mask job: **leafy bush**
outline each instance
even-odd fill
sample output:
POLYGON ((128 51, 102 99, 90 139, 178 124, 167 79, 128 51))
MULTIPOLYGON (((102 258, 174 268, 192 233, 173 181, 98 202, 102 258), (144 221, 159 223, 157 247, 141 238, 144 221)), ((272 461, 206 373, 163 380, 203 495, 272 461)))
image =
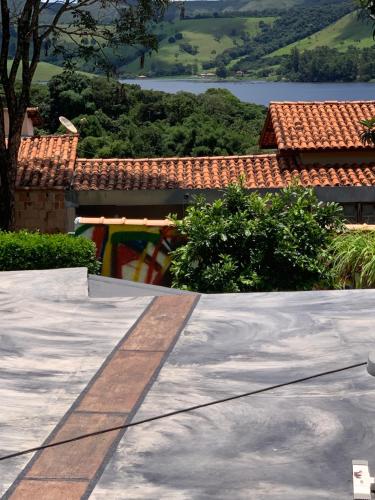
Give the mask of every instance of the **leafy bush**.
POLYGON ((256 193, 251 195, 240 185, 232 185, 225 192, 223 198, 208 204, 203 197, 197 198, 194 205, 188 208, 185 218, 180 221, 172 217, 180 234, 187 239, 187 243, 173 252, 171 270, 173 278, 173 286, 201 292, 232 292, 290 290, 308 290, 314 287, 328 286, 331 282, 331 272, 326 263, 328 248, 334 233, 342 230, 341 207, 334 203, 325 204, 318 201, 312 189, 307 189, 294 185, 276 194, 268 194, 263 197, 256 193))
POLYGON ((24 270, 37 269, 51 269, 73 267, 87 267, 90 274, 97 274, 100 269, 100 264, 96 259, 96 250, 95 245, 92 241, 85 238, 77 238, 69 235, 59 234, 52 235, 36 233, 30 233, 26 231, 15 232, 17 233, 5 232, 0 232, 0 271, 24 270))
POLYGON ((375 287, 375 232, 371 231, 350 231, 338 236, 332 241, 331 248, 331 261, 336 278, 339 286, 342 287, 349 285, 359 288, 375 287))
POLYGON ((179 46, 181 51, 183 51, 191 55, 196 55, 199 51, 197 46, 192 46, 191 44, 187 43, 181 43, 179 46))
MULTIPOLYGON (((109 158, 120 157, 149 158, 153 157, 190 156, 204 150, 209 155, 245 155, 259 150, 259 134, 264 124, 266 110, 264 106, 242 102, 226 89, 209 89, 205 93, 197 95, 185 92, 174 94, 156 91, 144 90, 135 85, 123 85, 116 81, 99 78, 88 78, 82 75, 72 77, 66 72, 52 79, 49 85, 51 99, 45 98, 45 92, 34 92, 33 106, 42 106, 47 101, 49 112, 43 113, 47 133, 55 133, 60 125, 58 118, 61 114, 72 120, 80 131, 79 156, 86 158, 109 158), (81 97, 81 104, 72 107, 71 95, 62 91, 70 90, 81 97)), ((155 63, 159 73, 165 67, 165 73, 187 71, 190 75, 198 71, 194 64, 190 65, 162 63, 155 63)))

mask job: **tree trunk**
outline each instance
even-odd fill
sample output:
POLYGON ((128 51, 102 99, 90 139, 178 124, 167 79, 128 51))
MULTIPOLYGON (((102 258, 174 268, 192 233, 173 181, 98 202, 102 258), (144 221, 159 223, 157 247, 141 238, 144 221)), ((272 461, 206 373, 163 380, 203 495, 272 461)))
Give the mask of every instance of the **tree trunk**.
POLYGON ((17 169, 17 159, 18 155, 14 152, 12 147, 12 150, 7 149, 7 150, 0 152, 0 230, 10 231, 14 229, 15 225, 15 185, 17 169))

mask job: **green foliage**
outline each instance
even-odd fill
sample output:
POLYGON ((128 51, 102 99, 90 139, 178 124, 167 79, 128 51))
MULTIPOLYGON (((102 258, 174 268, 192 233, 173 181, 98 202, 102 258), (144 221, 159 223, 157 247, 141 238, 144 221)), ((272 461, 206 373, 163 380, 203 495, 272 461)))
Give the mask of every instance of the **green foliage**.
POLYGON ((180 43, 179 47, 181 51, 183 51, 191 55, 196 55, 198 52, 198 48, 194 46, 194 48, 191 44, 187 43, 180 43))
POLYGON ((333 233, 340 231, 342 227, 341 208, 335 203, 324 204, 318 201, 313 191, 294 185, 276 194, 268 194, 262 197, 257 193, 250 194, 240 185, 232 185, 224 193, 223 198, 208 204, 203 197, 197 198, 195 204, 187 209, 187 214, 183 220, 174 219, 178 231, 187 240, 186 244, 173 252, 171 272, 173 277, 173 286, 201 292, 234 292, 288 290, 308 290, 314 287, 328 285, 331 279, 330 271, 326 265, 327 251, 333 233))
MULTIPOLYGON (((368 17, 371 21, 374 21, 375 17, 375 4, 374 0, 358 0, 358 2, 361 8, 364 15, 368 17)), ((375 29, 373 29, 373 35, 375 38, 375 29)))
MULTIPOLYGON (((114 157, 148 157, 246 154, 257 151, 259 134, 264 122, 266 107, 242 102, 225 89, 211 89, 203 94, 196 95, 185 92, 174 94, 143 90, 138 85, 123 85, 115 81, 102 78, 89 78, 66 71, 61 75, 52 79, 48 86, 50 95, 43 109, 44 122, 51 127, 47 132, 55 133, 60 125, 58 119, 60 115, 66 116, 74 122, 80 132, 79 155, 86 158, 97 157, 103 158, 114 157)), ((40 103, 40 92, 35 91, 35 104, 40 103)))
POLYGON ((276 73, 279 76, 293 81, 310 82, 343 81, 357 81, 355 80, 367 81, 375 78, 375 64, 374 60, 375 52, 375 48, 371 48, 359 49, 353 46, 349 47, 344 53, 334 48, 330 48, 325 46, 300 52, 297 46, 293 48, 290 55, 284 57, 279 69, 276 73))
POLYGON ((217 68, 216 71, 216 75, 220 78, 226 78, 228 74, 228 72, 226 68, 223 63, 220 63, 217 68))
POLYGON ((358 231, 347 232, 338 236, 333 240, 330 250, 331 256, 330 260, 337 283, 341 287, 348 285, 354 286, 358 288, 375 288, 375 232, 371 231, 358 231))
POLYGON ((360 123, 364 128, 363 132, 361 134, 361 140, 365 145, 368 144, 375 144, 375 118, 372 118, 368 120, 361 120, 360 123))
MULTIPOLYGON (((249 71, 253 70, 254 62, 258 61, 266 55, 315 33, 339 19, 350 11, 354 10, 354 6, 351 0, 317 0, 307 6, 299 5, 281 13, 272 25, 266 24, 261 26, 261 32, 247 40, 241 45, 227 50, 215 59, 214 65, 216 65, 221 61, 227 64, 234 59, 239 59, 231 68, 235 71, 240 70, 245 71, 249 71)), ((269 64, 266 58, 264 60, 265 65, 269 64)))
POLYGON ((21 231, 16 233, 8 232, 0 232, 0 271, 4 271, 38 269, 50 269, 76 267, 87 267, 90 274, 98 274, 100 269, 100 264, 96 259, 96 249, 95 245, 92 241, 85 238, 77 238, 69 235, 59 234, 51 235, 21 231))

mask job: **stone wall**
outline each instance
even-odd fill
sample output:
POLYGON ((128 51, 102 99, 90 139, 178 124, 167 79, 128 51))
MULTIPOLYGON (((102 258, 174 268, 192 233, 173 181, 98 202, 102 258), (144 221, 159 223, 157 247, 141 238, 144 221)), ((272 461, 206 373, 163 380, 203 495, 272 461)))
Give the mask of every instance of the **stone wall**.
POLYGON ((16 229, 38 230, 45 233, 55 233, 73 231, 74 214, 74 209, 66 207, 64 196, 64 190, 28 189, 20 189, 16 191, 16 229))

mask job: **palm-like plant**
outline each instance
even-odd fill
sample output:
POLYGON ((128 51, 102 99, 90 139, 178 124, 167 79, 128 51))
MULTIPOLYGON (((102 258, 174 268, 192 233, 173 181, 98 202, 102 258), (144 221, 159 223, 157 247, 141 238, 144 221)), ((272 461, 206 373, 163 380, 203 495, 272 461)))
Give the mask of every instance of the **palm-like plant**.
POLYGON ((344 287, 349 284, 357 288, 375 288, 375 231, 367 230, 369 231, 352 231, 337 236, 333 241, 331 245, 331 265, 339 287, 344 287))
POLYGON ((374 145, 375 143, 375 117, 368 120, 361 120, 360 122, 364 129, 360 136, 362 143, 366 145, 374 145))

